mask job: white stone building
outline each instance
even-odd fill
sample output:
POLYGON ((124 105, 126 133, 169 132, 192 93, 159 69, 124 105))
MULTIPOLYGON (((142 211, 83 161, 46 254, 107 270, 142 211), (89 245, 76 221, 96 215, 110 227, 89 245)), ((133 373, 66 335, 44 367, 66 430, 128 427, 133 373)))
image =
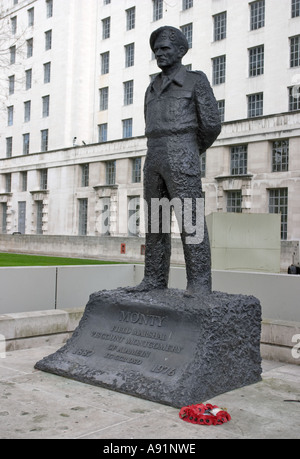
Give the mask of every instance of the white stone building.
POLYGON ((215 144, 201 158, 207 214, 214 212, 282 213, 281 234, 284 248, 290 248, 290 255, 299 249, 300 229, 300 155, 300 0, 17 0, 1 0, 1 5, 0 136, 0 233, 9 234, 19 232, 30 235, 41 234, 47 235, 130 236, 143 234, 142 166, 146 152, 143 110, 144 94, 151 77, 159 71, 149 46, 149 37, 152 31, 165 24, 181 28, 190 42, 190 49, 182 62, 193 70, 203 70, 208 76, 219 104, 223 125, 222 132, 215 144))

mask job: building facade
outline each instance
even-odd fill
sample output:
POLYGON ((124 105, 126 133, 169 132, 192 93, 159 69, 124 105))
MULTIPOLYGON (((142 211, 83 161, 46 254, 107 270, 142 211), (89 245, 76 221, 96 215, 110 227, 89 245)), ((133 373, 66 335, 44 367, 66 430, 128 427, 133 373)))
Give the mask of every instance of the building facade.
MULTIPOLYGON (((1 57, 0 84, 1 88, 0 129, 0 232, 10 234, 17 232, 24 234, 112 236, 143 236, 143 165, 146 153, 146 140, 144 136, 144 92, 153 77, 159 71, 149 45, 151 31, 166 24, 181 28, 189 41, 190 49, 182 62, 191 70, 203 70, 208 77, 219 105, 223 131, 212 147, 200 157, 206 203, 206 213, 219 212, 280 213, 282 246, 289 246, 292 253, 300 242, 300 158, 300 0, 103 0, 1 0, 1 57)), ((179 232, 174 219, 174 233, 179 232)))

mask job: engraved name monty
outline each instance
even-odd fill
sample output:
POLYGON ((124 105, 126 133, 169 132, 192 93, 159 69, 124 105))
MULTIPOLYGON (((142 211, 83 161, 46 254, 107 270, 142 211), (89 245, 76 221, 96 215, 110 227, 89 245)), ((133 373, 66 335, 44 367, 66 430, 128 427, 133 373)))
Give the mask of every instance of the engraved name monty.
POLYGON ((135 324, 147 325, 152 327, 157 326, 157 327, 161 327, 165 324, 166 320, 166 316, 155 315, 149 314, 145 314, 138 312, 124 311, 120 311, 119 321, 122 322, 127 322, 135 324))

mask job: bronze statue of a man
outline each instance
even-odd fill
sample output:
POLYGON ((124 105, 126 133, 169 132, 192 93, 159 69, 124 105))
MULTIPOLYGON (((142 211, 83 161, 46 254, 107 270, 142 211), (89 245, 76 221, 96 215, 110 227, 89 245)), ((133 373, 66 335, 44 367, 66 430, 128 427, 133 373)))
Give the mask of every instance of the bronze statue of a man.
POLYGON ((148 291, 152 289, 167 288, 169 275, 171 248, 171 229, 163 231, 161 222, 164 216, 160 207, 160 223, 158 232, 153 230, 153 204, 165 198, 171 201, 176 199, 181 201, 183 213, 186 201, 193 204, 189 212, 191 222, 186 218, 182 219, 181 237, 183 245, 187 276, 187 295, 211 293, 211 263, 209 239, 205 223, 204 224, 204 235, 201 241, 193 243, 188 242, 191 227, 195 228, 197 221, 197 200, 202 199, 202 191, 199 155, 214 143, 221 130, 220 117, 216 101, 209 83, 204 73, 199 71, 188 71, 182 64, 182 59, 188 50, 188 43, 183 33, 176 28, 165 26, 156 30, 151 34, 150 43, 159 67, 162 71, 152 82, 146 91, 145 100, 145 114, 147 145, 148 149, 144 169, 144 197, 148 214, 146 232, 145 271, 143 282, 135 288, 139 291, 148 291))

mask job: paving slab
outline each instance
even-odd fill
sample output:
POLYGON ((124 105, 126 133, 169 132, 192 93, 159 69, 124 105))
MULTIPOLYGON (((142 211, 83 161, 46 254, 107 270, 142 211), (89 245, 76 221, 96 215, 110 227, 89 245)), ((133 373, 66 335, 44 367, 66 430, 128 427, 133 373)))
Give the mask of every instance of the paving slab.
POLYGON ((31 349, 7 352, 5 358, 0 358, 0 439, 92 439, 132 441, 145 440, 186 440, 193 442, 202 439, 300 439, 300 403, 285 400, 300 400, 300 366, 270 361, 263 361, 263 370, 262 381, 218 396, 210 400, 199 400, 199 403, 208 402, 227 409, 232 418, 230 422, 219 426, 203 426, 186 423, 179 418, 179 410, 171 407, 90 385, 35 370, 33 365, 40 359, 56 351, 59 346, 52 345, 31 349))

